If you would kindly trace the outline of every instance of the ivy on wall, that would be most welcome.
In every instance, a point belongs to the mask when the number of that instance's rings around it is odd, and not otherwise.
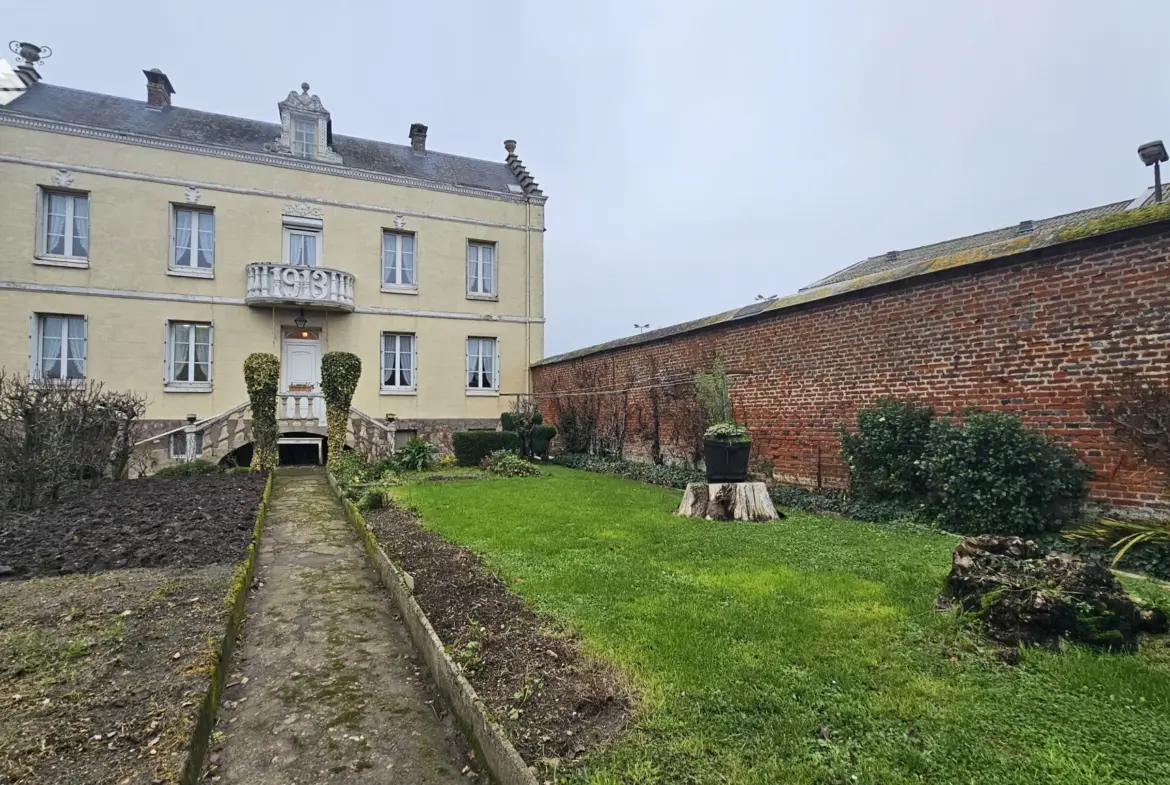
[[[346,352],[328,352],[323,355],[321,364],[322,380],[322,390],[326,405],[328,449],[328,463],[332,468],[341,455],[345,444],[346,432],[352,398],[361,374],[361,361],[356,355]]]
[[[245,359],[243,369],[251,408],[254,445],[251,467],[254,471],[270,471],[275,468],[277,457],[278,427],[276,416],[276,409],[280,372],[280,361],[275,355],[268,353],[253,353]]]

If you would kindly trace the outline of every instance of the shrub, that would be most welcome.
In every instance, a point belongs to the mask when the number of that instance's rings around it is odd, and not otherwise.
[[[166,478],[181,478],[219,473],[221,469],[215,462],[200,458],[169,465],[158,470],[154,476]]]
[[[363,491],[355,503],[359,510],[363,512],[371,510],[381,509],[390,505],[392,499],[390,487],[380,485],[367,488]]]
[[[533,455],[532,437],[534,429],[543,423],[543,415],[531,400],[518,397],[513,403],[511,412],[502,413],[500,419],[503,432],[514,432],[520,437],[522,453],[530,459]]]
[[[459,465],[457,460],[452,454],[439,458],[435,466],[440,469],[448,469],[453,468]]]
[[[710,425],[721,423],[728,423],[732,421],[732,404],[730,394],[730,382],[721,360],[715,360],[710,372],[696,374],[695,379],[696,393],[700,404],[706,416],[706,422]]]
[[[267,353],[254,353],[246,357],[243,368],[252,416],[253,450],[251,469],[259,471],[269,471],[275,468],[277,460],[278,427],[276,416],[276,400],[279,386],[280,370],[280,361],[275,355]]]
[[[842,451],[849,465],[853,490],[860,496],[873,500],[910,500],[924,497],[926,490],[925,476],[922,469],[922,459],[930,439],[933,409],[910,402],[887,397],[877,399],[871,407],[857,411],[857,434],[840,431]]]
[[[328,469],[342,488],[346,488],[356,483],[365,482],[370,476],[379,477],[381,473],[373,475],[372,467],[365,457],[356,451],[343,451]]]
[[[488,431],[465,431],[455,433],[452,438],[452,447],[459,466],[476,467],[481,465],[484,458],[493,452],[504,450],[518,452],[522,447],[517,433],[506,431]]]
[[[547,457],[551,443],[557,434],[557,430],[556,426],[549,424],[540,424],[533,428],[531,436],[531,446],[533,454]]]
[[[599,456],[575,453],[564,453],[553,459],[555,463],[576,469],[608,474],[646,483],[670,488],[683,489],[691,482],[706,482],[705,472],[684,467],[642,463]]]
[[[938,420],[931,425],[929,444],[922,460],[930,508],[941,528],[963,533],[1000,533],[1021,535],[1055,530],[1076,516],[1087,492],[1085,484],[1092,472],[1069,449],[1049,442],[1039,434],[1026,428],[1017,416],[993,412],[973,412],[958,426]]]
[[[895,500],[878,501],[861,499],[843,490],[818,489],[789,485],[777,485],[770,490],[770,495],[776,507],[800,510],[817,514],[829,513],[863,521],[882,523],[904,520],[918,520],[921,516],[921,509],[913,503]]]
[[[718,422],[706,429],[704,433],[704,438],[710,440],[717,440],[735,443],[742,443],[751,441],[750,437],[745,426],[731,422]]]
[[[531,463],[515,453],[507,450],[499,450],[493,452],[484,458],[482,465],[486,472],[492,475],[510,477],[539,476],[541,472]]]
[[[333,465],[345,446],[346,431],[349,420],[352,397],[361,375],[361,361],[356,355],[346,352],[326,352],[321,359],[322,391],[326,406],[327,430],[329,465]]]
[[[425,439],[419,438],[411,438],[399,453],[395,455],[395,462],[401,471],[428,471],[432,466],[437,448]]]
[[[596,424],[594,418],[589,413],[580,413],[572,408],[567,408],[559,412],[557,427],[562,436],[562,443],[565,453],[584,454],[588,453],[592,445]]]

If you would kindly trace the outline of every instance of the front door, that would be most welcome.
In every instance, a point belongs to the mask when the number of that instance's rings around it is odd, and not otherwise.
[[[283,341],[281,371],[281,392],[287,399],[285,416],[318,416],[317,408],[323,410],[323,406],[319,406],[321,345],[319,335],[312,331],[297,330],[293,334],[298,337],[291,337],[286,333]]]

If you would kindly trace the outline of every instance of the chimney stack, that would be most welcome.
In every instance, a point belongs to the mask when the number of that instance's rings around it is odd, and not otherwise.
[[[171,96],[175,91],[167,75],[157,68],[142,71],[147,78],[147,104],[152,107],[163,108],[171,106]]]
[[[428,129],[426,125],[419,123],[411,123],[409,131],[409,136],[413,153],[426,153],[426,140]]]

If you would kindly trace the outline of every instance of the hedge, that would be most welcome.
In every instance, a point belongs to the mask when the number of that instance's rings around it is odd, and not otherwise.
[[[507,431],[464,431],[455,433],[452,438],[452,448],[459,466],[476,467],[480,466],[484,458],[496,451],[503,450],[518,452],[522,449],[520,437],[515,432]]]

